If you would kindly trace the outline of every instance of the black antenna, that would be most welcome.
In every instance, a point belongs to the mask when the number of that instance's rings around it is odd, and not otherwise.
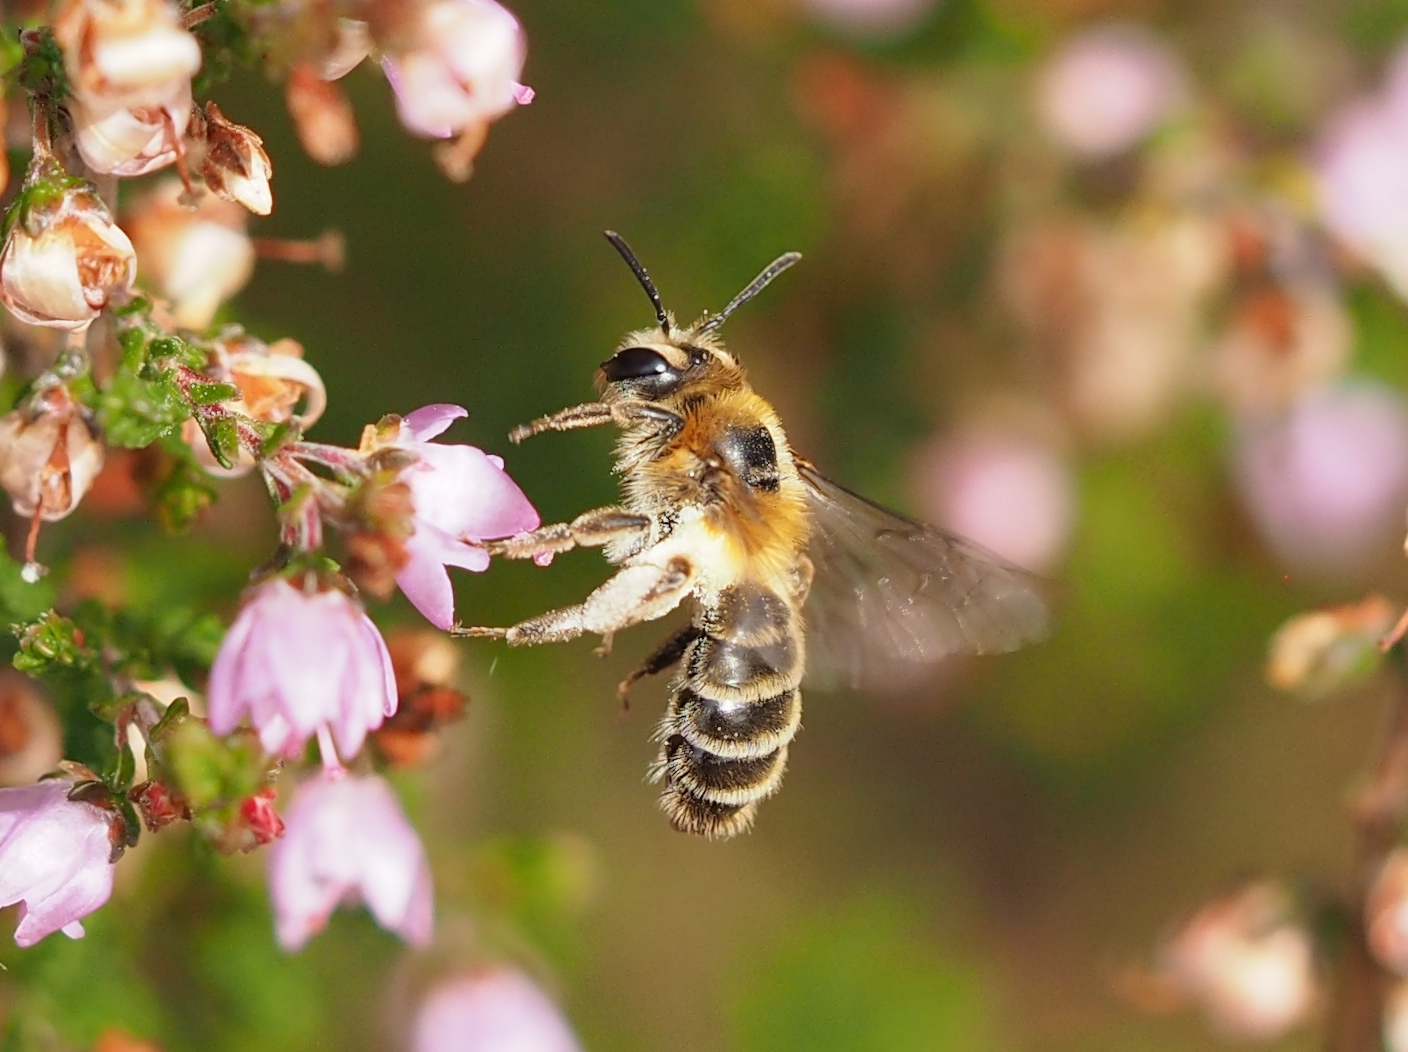
[[[789,252],[779,257],[764,269],[749,285],[738,294],[717,314],[704,321],[697,329],[701,332],[712,332],[722,325],[735,311],[763,291],[773,280],[800,260],[802,256],[797,252]]]
[[[647,272],[624,239],[616,232],[608,230],[603,234],[628,265],[650,299],[655,309],[657,320],[663,333],[669,336],[670,324],[669,317],[662,303],[659,293]]]

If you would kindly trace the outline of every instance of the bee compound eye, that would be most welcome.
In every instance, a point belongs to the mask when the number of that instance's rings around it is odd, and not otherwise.
[[[663,377],[672,372],[669,362],[658,352],[644,347],[630,347],[620,351],[602,365],[603,373],[610,382],[657,377]]]

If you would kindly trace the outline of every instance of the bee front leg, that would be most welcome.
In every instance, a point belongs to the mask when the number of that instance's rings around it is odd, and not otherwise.
[[[620,402],[612,403],[596,402],[570,407],[537,419],[528,424],[516,427],[509,432],[509,441],[517,444],[529,437],[549,431],[566,431],[614,423],[622,427],[652,422],[673,433],[683,428],[683,419],[671,410],[646,402]]]
[[[576,547],[599,547],[616,540],[623,540],[648,533],[652,520],[647,516],[631,513],[620,507],[611,506],[587,511],[568,523],[553,524],[497,541],[486,542],[484,547],[491,555],[514,559],[534,558],[540,555],[561,553]]]
[[[677,606],[689,594],[695,579],[695,568],[687,558],[676,555],[662,565],[642,562],[625,567],[593,592],[579,605],[548,612],[506,628],[454,627],[451,635],[502,639],[512,646],[523,646],[571,640],[587,632],[605,636],[635,624],[661,617]]]

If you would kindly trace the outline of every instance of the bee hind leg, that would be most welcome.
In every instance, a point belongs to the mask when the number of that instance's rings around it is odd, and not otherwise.
[[[631,513],[618,506],[608,506],[585,512],[568,523],[556,523],[500,540],[487,542],[483,545],[490,555],[513,559],[523,559],[564,552],[576,547],[599,547],[614,541],[647,535],[652,522],[648,516]]]
[[[663,643],[617,686],[623,714],[629,711],[629,691],[640,680],[665,672],[681,661],[688,648],[705,633],[696,626],[691,624],[682,628]]]
[[[456,627],[450,631],[457,636],[501,638],[513,647],[571,640],[587,632],[605,636],[635,624],[661,617],[673,609],[690,593],[696,575],[692,563],[676,555],[663,565],[644,562],[627,566],[593,592],[581,604],[548,612],[506,628]]]

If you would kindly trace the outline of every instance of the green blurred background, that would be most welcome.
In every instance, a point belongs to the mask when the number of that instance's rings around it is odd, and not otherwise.
[[[1078,517],[1056,579],[1057,625],[1049,642],[1012,656],[971,662],[886,695],[810,692],[783,793],[764,806],[755,832],[732,843],[703,843],[670,831],[643,779],[664,684],[639,689],[630,715],[619,716],[613,686],[667,629],[637,628],[603,661],[588,642],[521,652],[478,641],[462,645],[473,706],[435,766],[397,781],[429,845],[437,879],[440,946],[415,959],[359,911],[344,911],[301,955],[276,950],[258,857],[216,861],[173,834],[147,840],[83,942],[0,949],[0,962],[46,996],[57,1032],[77,1044],[114,1022],[171,1050],[394,1049],[404,1039],[408,991],[438,966],[501,958],[526,966],[556,993],[590,1050],[684,1052],[1203,1049],[1214,1040],[1197,1019],[1143,1017],[1115,996],[1113,975],[1145,954],[1172,921],[1241,875],[1266,871],[1345,882],[1352,852],[1344,803],[1382,718],[1387,683],[1314,707],[1272,693],[1260,676],[1268,635],[1292,612],[1404,585],[1396,544],[1367,572],[1315,581],[1287,571],[1259,543],[1229,480],[1227,418],[1210,399],[1194,397],[1132,441],[1074,444]],[[813,23],[783,0],[519,0],[536,100],[497,124],[467,186],[449,185],[397,124],[385,82],[369,67],[349,78],[365,146],[345,169],[319,169],[298,150],[276,87],[250,74],[216,92],[224,111],[263,134],[275,167],[276,211],[254,233],[299,238],[336,226],[348,239],[344,274],[264,262],[232,312],[261,336],[298,338],[328,383],[330,408],[313,437],[350,444],[379,415],[450,400],[471,410],[450,436],[498,453],[549,522],[613,499],[608,433],[551,434],[514,449],[503,436],[514,423],[592,397],[592,372],[624,331],[650,323],[648,304],[599,231],[621,230],[682,319],[719,306],[780,251],[800,249],[806,260],[730,323],[727,336],[801,448],[849,485],[914,512],[913,450],[960,421],[974,401],[1011,388],[1042,398],[1047,378],[992,291],[1000,242],[1032,208],[1011,198],[1013,144],[1038,135],[1023,108],[1032,69],[1063,35],[1093,19],[1137,19],[1175,47],[1204,92],[1264,157],[1295,153],[1348,84],[1371,82],[1408,21],[1403,2],[1282,3],[948,0],[896,39],[851,38]],[[126,535],[135,589],[220,602],[224,611],[270,537],[256,485],[234,485],[194,549],[134,525]],[[510,564],[458,579],[461,618],[496,625],[577,600],[608,571],[587,551],[542,568]],[[908,101],[911,139],[868,155],[827,129],[809,87],[833,65]],[[1353,372],[1402,382],[1408,317],[1386,289],[1362,277],[1349,300],[1358,325]],[[1108,203],[1077,188],[1040,207],[1108,214]],[[375,612],[384,625],[414,616],[396,604]]]

